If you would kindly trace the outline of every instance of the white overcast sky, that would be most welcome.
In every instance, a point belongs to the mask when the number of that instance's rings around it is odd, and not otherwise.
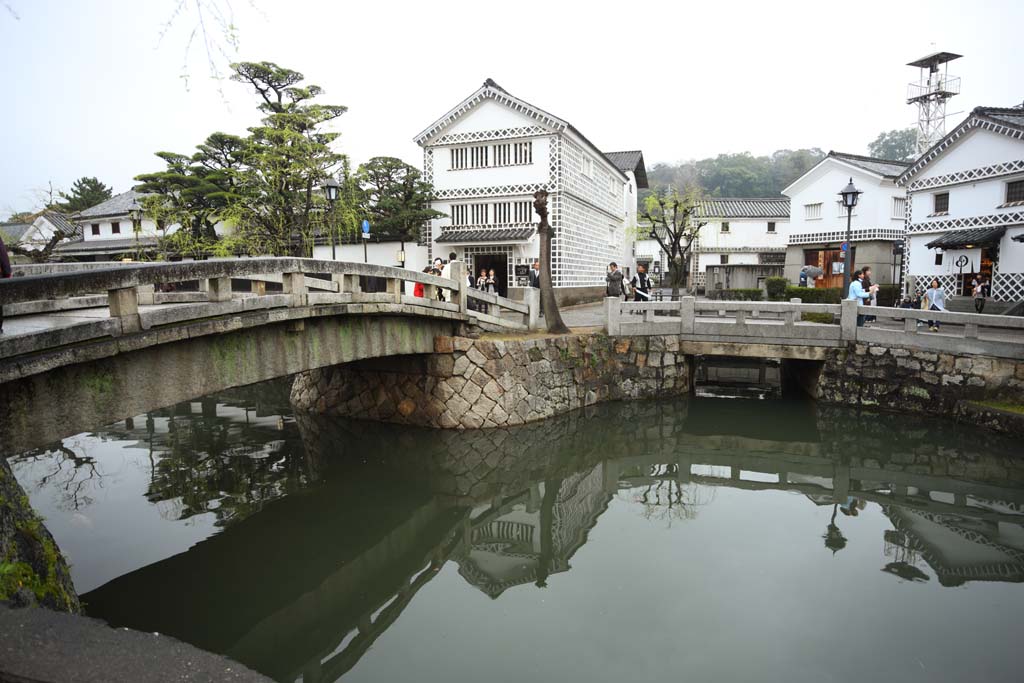
[[[763,155],[782,148],[816,147],[861,153],[878,132],[914,124],[916,113],[904,102],[906,86],[918,73],[904,63],[938,49],[963,54],[949,69],[962,78],[962,94],[950,102],[949,112],[966,112],[978,105],[1010,106],[1024,100],[1024,2],[1007,0],[955,1],[757,2],[495,2],[452,0],[419,1],[199,0],[232,9],[240,43],[231,60],[269,60],[300,71],[326,91],[323,101],[350,107],[337,124],[339,147],[356,164],[376,155],[393,155],[419,166],[422,156],[411,138],[491,77],[513,94],[571,122],[604,151],[642,148],[648,164],[747,151]],[[189,152],[212,131],[241,134],[258,120],[254,96],[241,84],[211,80],[202,44],[197,41],[186,61],[187,37],[196,24],[195,0],[189,0],[162,42],[159,34],[180,0],[0,0],[0,63],[8,99],[0,111],[0,215],[39,207],[36,191],[49,183],[66,189],[77,176],[96,176],[119,192],[130,188],[134,175],[162,168],[155,151]],[[214,55],[225,71],[228,59]]]

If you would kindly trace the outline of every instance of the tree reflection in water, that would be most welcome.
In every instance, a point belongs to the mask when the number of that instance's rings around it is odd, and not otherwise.
[[[846,546],[839,506],[856,512],[873,503],[893,522],[883,539],[880,569],[900,580],[921,582],[935,575],[942,585],[1024,579],[1024,550],[1011,535],[1000,534],[1000,525],[1021,526],[1024,471],[1007,440],[936,423],[906,425],[897,417],[782,402],[759,402],[755,412],[743,401],[678,401],[604,405],[519,428],[461,432],[441,432],[290,413],[285,403],[254,405],[265,400],[257,391],[247,396],[226,396],[156,413],[129,426],[99,430],[98,435],[149,449],[152,464],[147,499],[167,506],[174,520],[210,511],[227,530],[182,553],[120,577],[83,596],[91,612],[116,624],[170,634],[209,650],[223,652],[279,680],[335,680],[349,670],[449,560],[468,584],[496,601],[513,587],[549,587],[555,575],[570,571],[573,558],[610,504],[636,505],[643,517],[665,525],[692,520],[715,501],[719,489],[795,492],[805,497],[809,509],[832,507],[823,545],[834,552]],[[88,489],[103,477],[95,462],[73,450],[50,454],[62,460],[39,486],[67,486],[65,470],[80,471],[81,486],[68,485],[70,510],[88,504]]]

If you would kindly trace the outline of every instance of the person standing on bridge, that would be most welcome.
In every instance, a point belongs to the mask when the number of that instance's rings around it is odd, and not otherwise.
[[[642,263],[637,264],[637,272],[633,277],[630,284],[634,293],[634,302],[650,301],[650,294],[651,282],[646,270],[646,265]]]
[[[933,278],[929,286],[924,295],[925,306],[931,311],[945,311],[946,297],[945,293],[938,280]],[[940,324],[938,320],[928,320],[929,331],[938,332],[940,328]]]
[[[2,236],[0,236],[0,278],[7,279],[11,277],[13,273],[8,253],[3,241]],[[3,307],[0,303],[0,334],[3,334]]]
[[[623,281],[624,277],[622,273],[615,262],[611,262],[608,267],[608,271],[606,277],[606,297],[622,298],[623,294]]]
[[[867,291],[864,287],[863,282],[864,275],[863,270],[858,270],[853,273],[853,278],[850,285],[848,299],[857,301],[858,311],[871,296],[878,286],[873,284]],[[857,313],[857,327],[863,327],[867,316]]]

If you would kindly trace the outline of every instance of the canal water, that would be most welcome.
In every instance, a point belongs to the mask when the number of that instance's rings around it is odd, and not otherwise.
[[[12,460],[15,473],[67,556],[88,613],[114,625],[167,634],[236,659],[280,681],[871,681],[1020,681],[1024,664],[1019,628],[1024,607],[1024,457],[1020,444],[941,420],[869,413],[786,400],[698,399],[611,404],[514,429],[459,434],[292,414],[286,386],[270,383],[181,405],[79,435]]]

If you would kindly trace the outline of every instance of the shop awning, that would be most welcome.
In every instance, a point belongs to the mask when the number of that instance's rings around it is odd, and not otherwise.
[[[947,233],[927,243],[926,247],[930,249],[936,248],[949,249],[954,249],[978,247],[989,247],[996,246],[1006,231],[1006,227],[987,227],[953,231]]]
[[[506,228],[455,230],[448,230],[442,229],[441,235],[436,239],[436,243],[464,243],[487,242],[491,243],[502,242],[519,242],[527,240],[535,233],[534,227],[521,227],[519,228]]]

